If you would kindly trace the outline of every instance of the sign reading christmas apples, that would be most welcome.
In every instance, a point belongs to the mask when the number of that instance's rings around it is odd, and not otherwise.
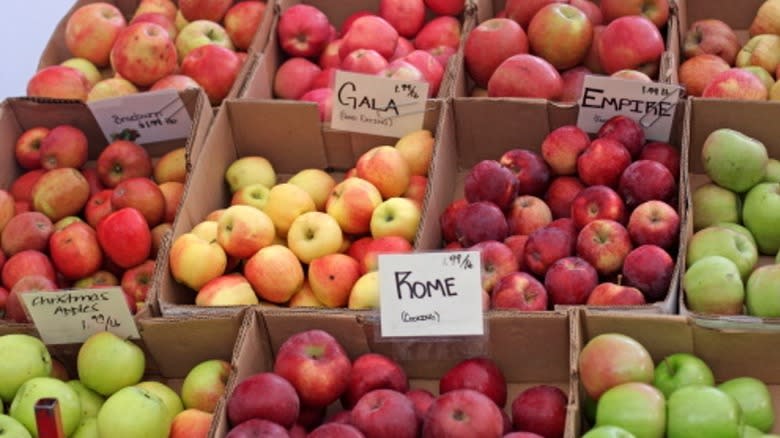
[[[393,137],[401,137],[409,132],[422,129],[429,85],[425,82],[393,79],[338,70],[335,75],[334,96],[331,123],[333,129]]]
[[[46,292],[31,292],[19,294],[44,343],[53,344],[83,343],[90,335],[103,331],[109,331],[123,338],[139,338],[140,336],[121,289],[116,288],[72,290],[60,291],[56,293]]]
[[[480,255],[478,251],[457,251],[408,254],[379,254],[380,309],[381,337],[463,336],[484,334],[483,321]]]
[[[669,138],[676,109],[682,90],[680,86],[676,85],[614,78],[602,76],[586,75],[583,85],[583,90],[579,100],[580,108],[576,125],[587,132],[595,133],[606,121],[615,116],[622,115],[634,119],[644,128],[646,139],[667,142]]]
[[[192,127],[192,121],[186,108],[177,91],[169,89],[126,96],[120,99],[104,99],[87,103],[106,138],[110,142],[120,138],[130,140],[140,144],[145,144],[188,137]]]

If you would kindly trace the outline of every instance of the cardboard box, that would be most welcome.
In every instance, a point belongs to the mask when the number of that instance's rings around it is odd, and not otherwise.
[[[96,159],[108,143],[93,115],[85,104],[77,101],[62,101],[32,98],[11,98],[0,104],[0,188],[7,190],[16,179],[25,172],[16,162],[14,147],[19,136],[25,131],[37,126],[52,128],[62,124],[70,124],[82,130],[88,138],[89,150],[89,160],[86,167],[94,167]],[[184,104],[187,112],[193,121],[193,125],[189,137],[179,139],[149,144],[145,146],[153,160],[174,149],[186,146],[190,162],[202,141],[213,116],[206,95],[200,90],[193,90],[180,91],[179,96]],[[147,305],[151,307],[152,313],[157,314],[156,301],[147,299]],[[0,319],[0,324],[6,323]]]
[[[569,342],[570,320],[567,312],[556,312],[519,319],[510,312],[494,312],[486,317],[486,336],[473,339],[439,340],[417,339],[391,342],[380,338],[376,321],[362,312],[351,313],[289,312],[264,310],[247,312],[247,320],[240,334],[232,364],[235,370],[228,383],[228,394],[249,375],[272,370],[275,354],[284,341],[294,334],[311,329],[325,330],[338,340],[352,360],[363,354],[371,352],[383,354],[397,361],[405,371],[409,379],[410,388],[425,388],[438,395],[438,381],[452,366],[469,357],[486,356],[495,361],[502,370],[508,383],[508,393],[506,411],[510,415],[511,402],[520,392],[534,385],[544,384],[557,386],[569,395],[568,425],[576,425],[576,399],[571,391],[576,388],[569,379],[572,354]],[[215,415],[211,436],[224,438],[230,426],[223,404]],[[329,415],[342,409],[337,401],[329,407]],[[565,437],[577,436],[573,430],[567,429]]]
[[[780,332],[774,331],[757,332],[703,327],[683,316],[675,315],[638,315],[634,314],[582,311],[578,316],[577,330],[573,330],[572,346],[578,350],[575,357],[579,358],[579,352],[589,340],[600,334],[609,333],[619,333],[627,335],[637,340],[648,350],[655,364],[674,353],[687,353],[694,354],[708,364],[714,375],[717,384],[733,378],[748,376],[762,380],[769,388],[773,401],[776,417],[780,417],[780,375],[776,365],[780,357],[780,352],[776,347],[780,341]],[[577,431],[578,435],[588,430],[584,415],[584,411],[580,409],[582,420]],[[580,406],[584,406],[584,393],[580,387],[579,394]],[[776,421],[772,433],[780,432],[780,423]]]
[[[552,130],[565,125],[576,125],[578,106],[561,106],[544,100],[534,99],[494,98],[496,99],[454,98],[455,123],[457,135],[457,147],[454,171],[447,174],[449,179],[445,187],[457,187],[449,201],[463,197],[463,182],[469,169],[481,160],[489,159],[498,160],[505,151],[516,148],[524,148],[539,152],[542,141]],[[663,301],[640,306],[625,307],[621,309],[645,312],[675,313],[676,309],[678,279],[673,278],[667,296]],[[673,126],[670,144],[678,147],[682,144],[683,114],[682,108],[678,108]],[[681,230],[685,229],[682,220],[685,203],[685,175],[688,166],[681,164],[681,175],[679,185],[677,210],[681,218]],[[680,256],[685,254],[684,247],[686,240],[681,237],[676,255],[672,254],[676,261],[674,277],[680,268]],[[613,307],[603,308],[608,311],[617,310]]]
[[[53,65],[57,65],[73,56],[65,43],[65,32],[68,19],[78,8],[87,4],[96,2],[99,0],[77,0],[67,13],[59,22],[53,32],[39,60],[38,69]],[[262,51],[268,38],[272,23],[275,0],[265,0],[267,7],[263,19],[257,31],[247,52],[248,58],[239,72],[228,97],[234,97],[238,95],[254,63],[254,57]],[[111,4],[115,5],[123,14],[129,22],[141,0],[106,0]],[[112,68],[108,67],[103,70],[105,78],[113,76]],[[173,2],[178,4],[177,0]]]
[[[691,98],[687,118],[688,134],[686,135],[684,151],[687,155],[689,181],[686,188],[687,196],[685,239],[689,239],[694,233],[692,194],[695,189],[711,181],[705,173],[701,154],[704,141],[713,131],[723,128],[730,128],[761,141],[767,148],[770,158],[780,158],[780,142],[777,135],[776,125],[780,112],[780,107],[772,102],[754,102]],[[682,279],[687,268],[684,257],[681,258],[679,308],[681,314],[688,314],[699,324],[720,327],[753,328],[761,329],[780,324],[780,318],[762,318],[746,315],[720,316],[691,312],[686,305]],[[774,263],[774,256],[759,255],[758,266]]]
[[[380,0],[341,0],[337,2],[325,0],[277,0],[273,23],[267,43],[263,51],[263,58],[249,74],[245,88],[238,97],[245,98],[254,98],[269,99],[273,98],[273,81],[277,69],[288,57],[282,50],[278,44],[277,25],[281,13],[290,7],[299,4],[307,4],[318,8],[326,14],[334,26],[338,29],[349,15],[358,11],[378,11]],[[451,96],[451,88],[457,66],[455,60],[456,54],[450,58],[436,98],[445,98]],[[467,7],[461,16],[461,46],[463,38],[474,25],[473,8]],[[313,103],[299,103],[303,105],[315,107]]]
[[[243,156],[258,155],[266,157],[275,168],[279,182],[283,182],[295,173],[305,168],[318,168],[332,173],[337,180],[342,179],[345,171],[353,167],[360,155],[373,147],[385,144],[394,144],[398,139],[331,130],[319,123],[316,107],[289,101],[247,100],[227,100],[222,106],[211,128],[202,150],[208,159],[195,166],[186,188],[179,216],[174,226],[171,242],[200,222],[212,211],[229,206],[231,195],[224,181],[225,171],[233,161]],[[454,130],[448,105],[439,100],[429,100],[423,125],[436,137],[433,162],[429,172],[428,193],[423,206],[423,215],[415,241],[416,249],[437,249],[440,235],[438,217],[445,207],[447,186],[440,186],[441,174],[448,172],[448,157],[439,158],[438,150],[450,150],[454,140]],[[173,280],[168,265],[158,264],[153,288],[164,315],[239,311],[240,306],[224,307],[197,307],[193,305],[196,292]]]

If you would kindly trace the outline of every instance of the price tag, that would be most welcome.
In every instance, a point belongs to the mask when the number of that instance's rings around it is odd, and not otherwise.
[[[391,254],[379,255],[380,319],[382,337],[414,337],[482,335],[484,331],[481,290],[481,274],[480,255],[478,251],[461,251],[406,254]]]
[[[331,123],[333,129],[393,137],[401,137],[411,131],[421,129],[423,125],[429,85],[425,82],[399,80],[338,70],[335,76],[335,81]]]
[[[182,100],[176,90],[167,89],[151,92],[145,92],[126,96],[119,98],[104,99],[87,103],[89,107],[107,140],[111,142],[118,138],[122,138],[143,144],[175,139],[187,138],[190,134],[192,126],[192,121]]]
[[[617,115],[621,115],[634,119],[644,128],[646,139],[668,142],[678,102],[684,89],[677,85],[621,79],[602,76],[586,75],[584,80],[577,125],[586,132],[595,133],[608,120]]]
[[[71,290],[52,292],[29,292],[20,295],[30,317],[35,324],[45,344],[63,344],[84,342],[91,334],[103,331],[109,331],[123,338],[141,338],[120,287],[115,288]]]

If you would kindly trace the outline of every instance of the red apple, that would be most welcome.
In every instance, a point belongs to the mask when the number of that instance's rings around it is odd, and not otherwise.
[[[593,266],[600,275],[607,276],[620,272],[625,258],[632,248],[630,238],[624,226],[615,221],[607,219],[597,219],[584,226],[578,235],[576,247],[577,254]]]
[[[412,42],[406,38],[399,36],[395,51],[389,60],[391,62],[402,58],[415,50],[415,48]],[[439,58],[435,53],[431,53],[435,58],[441,62]]]
[[[590,140],[587,133],[574,125],[565,125],[552,131],[546,136],[541,145],[541,154],[544,160],[555,174],[562,175],[574,175],[577,171],[577,158],[590,144]]]
[[[579,66],[565,71],[561,73],[561,77],[563,84],[563,88],[558,100],[562,102],[574,102],[578,101],[582,94],[585,76],[592,73],[586,66]]]
[[[332,88],[334,84],[335,80],[335,75],[338,67],[338,63],[335,67],[330,67],[322,69],[314,78],[310,84],[311,90],[322,88]]]
[[[357,259],[360,263],[360,269],[362,273],[378,270],[378,255],[381,254],[407,253],[412,252],[413,248],[409,241],[402,237],[398,236],[384,236],[371,239],[366,245],[364,252],[361,258]]]
[[[435,396],[430,391],[423,389],[411,389],[404,394],[412,402],[418,419],[418,423],[422,424],[429,408],[435,399]]]
[[[526,28],[536,13],[546,5],[558,2],[559,3],[566,3],[566,0],[507,0],[505,4],[505,11],[506,17],[518,22],[523,28]]]
[[[644,131],[637,121],[625,116],[619,115],[611,118],[601,126],[597,134],[597,138],[609,138],[620,142],[629,152],[632,158],[636,159],[640,154],[645,142],[645,138]]]
[[[768,92],[766,87],[758,77],[752,73],[740,68],[731,68],[716,74],[702,92],[702,97],[709,98],[718,98],[738,100],[754,100],[763,101],[768,99]]]
[[[10,218],[3,228],[0,237],[0,246],[5,255],[9,257],[24,250],[34,250],[44,252],[48,249],[49,238],[54,230],[53,222],[45,215],[39,212],[21,212]]]
[[[380,0],[379,7],[379,15],[395,28],[399,35],[407,38],[412,37],[421,29],[425,20],[425,3],[421,0]]]
[[[342,70],[366,74],[376,74],[388,67],[388,61],[375,50],[369,49],[357,49],[343,56],[339,68]]]
[[[598,51],[600,62],[607,74],[611,74],[620,70],[629,69],[641,71],[651,77],[657,75],[661,56],[665,48],[663,38],[654,23],[644,17],[635,15],[617,18],[609,23],[598,40]]]
[[[489,80],[496,68],[505,60],[511,56],[528,52],[529,47],[526,35],[522,27],[514,21],[506,18],[494,18],[482,22],[469,33],[464,46],[464,60],[467,71],[478,86],[486,88]]]
[[[603,32],[606,28],[606,25],[596,25],[593,29],[593,36],[591,46],[583,61],[583,65],[594,74],[604,74],[605,72],[601,62],[599,50],[600,42]]]
[[[444,68],[442,64],[437,61],[435,57],[426,51],[420,50],[415,50],[401,58],[414,66],[423,74],[425,80],[429,85],[428,97],[433,97],[437,96],[444,74]]]
[[[285,428],[271,421],[260,419],[251,419],[240,424],[228,432],[225,438],[252,438],[256,437],[273,438],[289,438],[289,434]]]
[[[19,279],[10,291],[5,305],[6,309],[5,318],[11,321],[19,323],[29,323],[30,321],[27,316],[23,302],[20,295],[29,292],[55,292],[59,289],[56,283],[46,277],[38,275],[29,275]]]
[[[462,438],[473,437],[498,438],[503,435],[503,421],[500,409],[488,397],[477,391],[466,389],[458,389],[439,396],[430,407],[423,425],[422,436],[428,438]]]
[[[517,266],[516,270],[521,271],[525,270],[525,264],[524,260],[525,248],[528,238],[528,236],[522,235],[513,235],[508,237],[504,240],[504,244],[510,248],[514,254],[517,261]]]
[[[100,191],[104,190],[104,187],[97,172],[96,168],[91,167],[89,168],[82,168],[81,171],[82,174],[87,181],[89,185],[90,191],[90,196],[92,196]]]
[[[597,286],[599,281],[598,274],[594,268],[582,258],[578,257],[567,257],[558,260],[550,266],[545,275],[544,285],[553,304],[556,305],[580,305],[585,304],[593,289]]]
[[[82,101],[86,101],[90,86],[89,82],[85,75],[80,71],[73,68],[59,65],[53,65],[44,68],[36,72],[32,78],[28,81],[26,88],[26,95],[32,97],[39,97],[59,99],[73,99]]]
[[[547,225],[553,220],[552,212],[548,206],[542,199],[529,195],[523,195],[517,197],[512,203],[507,214],[507,219],[510,234],[519,235],[529,235],[534,231]]]
[[[330,68],[337,68],[341,65],[340,47],[342,43],[341,39],[330,41],[327,45],[323,50],[318,60],[319,66],[324,70]]]
[[[291,427],[298,418],[300,406],[299,398],[294,388],[287,380],[276,374],[269,372],[265,372],[251,375],[239,382],[228,398],[226,410],[231,424],[237,425],[252,419],[259,419],[268,420],[287,428]]]
[[[674,260],[665,250],[655,245],[641,245],[630,252],[625,258],[622,270],[624,283],[628,286],[635,287],[641,291],[648,303],[661,300],[667,295],[674,270]]]
[[[120,9],[110,2],[98,2],[94,4],[87,4],[76,9],[66,22],[64,39],[65,45],[74,56],[84,58],[100,67],[108,66],[110,51],[118,35],[126,26],[126,21]]]
[[[625,205],[622,199],[613,189],[603,185],[596,185],[583,189],[573,200],[571,206],[571,217],[574,222],[575,226],[578,230],[596,219],[610,219],[622,223],[626,221],[626,212]]]
[[[313,430],[308,435],[304,435],[308,438],[363,438],[366,436],[352,425],[343,423],[328,423],[319,426]]]
[[[508,225],[501,209],[491,202],[480,201],[471,203],[464,207],[462,212],[458,214],[455,220],[455,230],[456,240],[466,248],[482,241],[491,240],[501,241],[507,237],[508,233]]]
[[[359,400],[351,411],[350,422],[366,436],[381,438],[417,438],[419,426],[413,404],[403,393],[389,389],[376,389],[367,393]]]
[[[390,389],[404,394],[408,389],[408,379],[400,365],[388,357],[377,353],[365,353],[354,360],[346,389],[341,396],[341,404],[346,409],[352,409],[363,396],[371,391],[378,389]]]
[[[547,309],[548,303],[548,296],[543,284],[531,275],[525,272],[513,272],[501,278],[494,287],[491,293],[491,308],[496,309],[510,309],[522,311],[542,311]]]
[[[314,63],[302,57],[294,57],[287,60],[279,66],[274,76],[273,87],[274,96],[283,99],[298,99],[311,89],[311,85],[313,81],[322,70]]]
[[[151,234],[145,218],[139,211],[133,208],[123,208],[112,213],[99,222],[97,228],[98,241],[105,255],[118,266],[126,269],[137,265],[148,259],[151,248]]]
[[[393,55],[397,44],[399,35],[395,28],[389,23],[379,16],[370,15],[358,18],[353,22],[344,36],[340,49],[340,55],[342,59],[348,54],[357,49],[372,49],[376,51],[385,58],[388,59]]]
[[[460,361],[446,372],[439,380],[439,395],[461,389],[470,389],[480,392],[492,400],[498,407],[503,408],[507,400],[507,384],[502,371],[494,361],[486,357],[475,357]]]
[[[638,160],[629,165],[621,175],[618,190],[625,202],[627,208],[632,209],[644,202],[652,200],[670,201],[677,195],[677,185],[673,176],[663,164],[649,160]]]
[[[58,272],[63,275],[66,279],[75,280],[87,277],[98,271],[102,265],[103,257],[96,233],[87,223],[77,221],[72,223],[60,230],[54,232],[51,236],[49,246],[52,261]]]
[[[263,1],[243,1],[236,3],[227,10],[224,17],[224,27],[235,47],[239,50],[248,50],[252,41],[263,18],[266,8],[266,3]]]
[[[36,169],[41,167],[40,150],[42,140],[47,136],[49,129],[45,127],[40,126],[28,129],[19,136],[15,144],[14,150],[17,162],[23,169]]]
[[[134,298],[136,302],[145,302],[152,284],[152,280],[154,275],[155,264],[154,260],[147,260],[142,263],[125,271],[121,279],[121,287],[124,293]]]
[[[359,18],[366,16],[376,16],[377,14],[371,11],[367,10],[359,10],[354,12],[347,17],[343,22],[339,30],[338,34],[342,37],[347,33],[349,29],[355,21]]]
[[[638,159],[656,161],[664,165],[672,174],[675,181],[679,181],[680,171],[680,153],[679,149],[674,147],[667,143],[661,142],[650,142],[644,146]]]
[[[181,73],[190,77],[196,81],[208,96],[212,105],[218,105],[229,93],[241,70],[242,62],[236,52],[215,44],[206,44],[190,51],[181,62]],[[219,64],[218,70],[212,67]]]
[[[41,166],[46,169],[52,169],[62,167],[67,167],[80,168],[87,160],[87,152],[88,146],[86,136],[83,131],[76,127],[71,125],[59,125],[50,130],[46,136],[40,142],[40,148]]]
[[[463,11],[465,7],[465,3],[459,0],[425,0],[425,5],[433,12],[438,15],[446,15],[455,16],[459,15]]]
[[[125,140],[116,140],[107,146],[99,155],[97,161],[97,171],[103,185],[109,188],[113,188],[123,180],[135,177],[151,177],[153,168],[151,159],[146,149],[138,144]]]
[[[178,30],[173,20],[162,13],[154,12],[145,12],[134,15],[130,22],[130,24],[141,22],[146,22],[153,23],[165,29],[170,39],[175,42],[176,37],[178,33]]]
[[[105,217],[115,210],[113,209],[111,204],[111,200],[113,189],[107,189],[91,196],[86,205],[84,211],[84,215],[87,222],[92,228],[96,228],[98,223]]]
[[[729,65],[734,65],[737,54],[741,48],[738,37],[732,28],[724,22],[713,18],[694,21],[690,25],[682,43],[682,50],[684,58],[692,58],[699,55],[707,54],[716,56],[721,58]]]
[[[291,56],[311,57],[318,56],[323,50],[330,40],[330,24],[326,15],[315,7],[304,4],[296,4],[282,12],[277,25],[277,31],[280,44],[283,50]]]
[[[33,169],[22,174],[12,182],[9,191],[14,200],[18,202],[32,202],[32,190],[35,185],[42,175],[46,173],[46,170],[42,169]]]
[[[601,25],[604,21],[602,12],[598,4],[595,3],[591,0],[570,0],[570,4],[584,12],[593,25],[594,26]]]
[[[446,243],[457,241],[456,228],[457,219],[459,215],[469,203],[466,199],[461,198],[454,201],[448,205],[442,213],[439,220],[443,239]]]
[[[729,69],[730,65],[720,57],[712,54],[700,54],[689,59],[682,63],[678,70],[678,75],[680,84],[685,87],[686,93],[690,96],[698,97],[702,95],[705,88],[718,74]]]
[[[129,25],[119,33],[111,49],[110,57],[112,66],[117,73],[135,85],[143,87],[150,86],[160,79],[173,73],[177,67],[177,51],[173,40],[166,29],[154,23],[148,22],[137,22]]]
[[[232,4],[234,0],[179,0],[179,9],[183,17],[189,21],[202,20],[208,20],[220,23]]]
[[[563,82],[557,70],[548,62],[542,58],[527,54],[518,54],[510,57],[503,61],[495,70],[488,83],[488,96],[493,97],[515,97],[538,98],[554,100],[560,96],[563,90]]]
[[[519,184],[518,189],[518,195],[525,195],[542,196],[546,190],[550,179],[550,169],[545,162],[542,156],[537,152],[525,149],[512,149],[502,154],[499,160],[500,164],[508,168],[514,173]]]
[[[319,115],[319,120],[322,122],[327,122],[331,120],[332,114],[333,90],[330,88],[317,88],[309,91],[298,99],[303,102],[316,102]]]
[[[157,184],[149,178],[137,177],[127,179],[120,182],[112,191],[110,203],[114,210],[118,210],[129,207],[137,210],[142,214],[150,229],[163,221],[165,214],[165,197]]]
[[[610,22],[622,16],[641,16],[645,17],[651,21],[659,28],[663,27],[669,18],[670,8],[668,0],[600,0],[600,7],[603,17],[606,22]]]
[[[481,269],[481,279],[482,289],[489,292],[499,280],[506,275],[517,270],[518,263],[514,252],[509,247],[502,243],[497,241],[483,241],[468,249],[480,251]]]
[[[545,275],[548,268],[557,260],[572,255],[572,239],[568,232],[556,227],[548,226],[533,232],[529,237],[525,247],[524,261],[527,269],[531,272],[541,277]]]
[[[4,264],[2,268],[2,283],[4,287],[10,291],[19,280],[26,276],[37,275],[42,276],[53,282],[57,281],[54,268],[49,258],[41,252],[33,250],[26,250],[9,257]]]
[[[464,186],[464,193],[467,200],[472,203],[483,201],[491,202],[503,210],[508,209],[514,199],[517,195],[519,183],[512,170],[501,165],[498,161],[492,160],[483,160],[473,166],[465,177]]]
[[[456,49],[448,46],[440,46],[432,48],[426,49],[431,55],[435,57],[440,64],[446,69],[449,61],[456,52]],[[399,39],[399,47],[400,45],[402,39]],[[410,42],[410,47],[414,48],[413,47]]]
[[[547,438],[563,438],[565,429],[568,399],[566,395],[561,389],[548,385],[537,385],[523,391],[514,399],[511,406],[513,427],[517,430],[534,433]]]
[[[648,201],[636,207],[629,217],[627,229],[633,243],[637,245],[653,244],[665,249],[671,249],[677,245],[680,226],[680,217],[674,208],[664,202],[663,201]]]
[[[577,160],[577,164],[578,174],[583,183],[590,186],[595,185],[604,185],[613,188],[617,188],[620,177],[623,172],[631,163],[631,155],[621,142],[608,138],[597,138],[591,142],[590,146],[583,151]]]
[[[544,197],[544,201],[548,205],[554,219],[571,217],[571,207],[574,200],[585,187],[580,180],[572,176],[561,176],[553,179],[547,190]]]
[[[608,282],[599,284],[591,293],[586,304],[589,306],[623,306],[642,305],[646,304],[645,298],[640,290],[634,287],[625,286]]]

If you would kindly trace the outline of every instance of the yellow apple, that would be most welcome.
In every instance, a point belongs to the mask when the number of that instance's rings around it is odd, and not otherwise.
[[[254,207],[246,205],[234,205],[227,208],[218,221],[217,241],[228,255],[239,258],[247,258],[252,256],[259,250],[272,244],[276,232],[272,220],[266,213]]]
[[[334,218],[345,233],[354,234],[360,234],[370,232],[370,222],[373,211],[382,201],[382,196],[376,187],[366,180],[352,176],[337,184],[331,192],[326,205],[326,212]]]
[[[174,241],[169,254],[169,264],[171,273],[175,280],[193,289],[198,290],[209,281],[223,274],[227,264],[227,257],[223,249],[216,241],[205,240],[192,233],[186,233],[181,235]]]
[[[356,170],[357,176],[371,182],[379,191],[384,199],[400,196],[405,192],[408,186],[411,173],[409,165],[401,154],[399,150],[392,146],[383,145],[372,148],[360,156],[356,164]]]
[[[770,72],[774,72],[780,64],[780,36],[772,34],[763,34],[752,37],[742,48],[738,53],[735,61],[737,67],[744,67],[754,65],[759,66]]]
[[[305,280],[304,283],[300,289],[291,297],[288,303],[288,307],[306,307],[321,308],[326,306],[317,300],[312,291],[310,286]]]
[[[403,237],[413,243],[421,217],[421,208],[416,202],[406,198],[399,197],[395,197],[386,200],[375,209],[371,219],[371,233],[374,238],[389,236],[398,236]]]
[[[158,184],[170,181],[174,181],[184,184],[187,172],[186,157],[186,150],[183,146],[165,153],[155,164],[153,170],[153,177]]]
[[[88,81],[91,88],[101,80],[102,76],[99,70],[92,62],[85,58],[75,57],[63,61],[60,65],[73,68],[82,72]]]
[[[412,175],[427,176],[430,164],[433,154],[435,140],[429,130],[421,129],[407,134],[400,138],[394,146],[401,154],[408,164]]]
[[[216,241],[218,228],[218,222],[215,220],[204,220],[193,227],[190,231],[190,233],[194,234],[203,239],[209,241]]]
[[[225,173],[225,179],[229,186],[232,193],[245,186],[256,183],[260,183],[270,188],[276,184],[276,174],[270,162],[263,157],[257,156],[248,156],[237,159],[229,165]]]
[[[349,298],[350,292],[354,284],[360,276],[360,265],[357,260],[347,255],[339,253],[335,253],[314,259],[309,266],[307,277],[314,296],[327,307],[333,308],[346,306]]]
[[[322,211],[325,209],[325,205],[329,195],[336,183],[332,176],[323,170],[310,168],[302,170],[291,177],[287,182],[299,187],[308,193],[314,202],[317,210]]]
[[[244,275],[251,285],[255,292],[261,299],[274,303],[286,303],[300,289],[304,281],[304,273],[300,262],[294,253],[286,247],[281,245],[272,245],[261,249],[250,258],[244,265]]]
[[[343,242],[343,236],[341,228],[333,217],[325,213],[313,211],[301,215],[291,224],[287,238],[288,246],[301,262],[308,264],[318,257],[339,252]]]
[[[158,184],[158,186],[162,194],[165,201],[165,208],[163,221],[166,222],[173,223],[175,216],[184,193],[184,184],[177,181],[169,181]]]
[[[247,305],[254,305],[259,304],[258,298],[252,286],[242,274],[235,273],[220,276],[213,279],[200,288],[196,296],[195,303],[199,306],[224,306]]]
[[[181,31],[189,22],[183,15],[180,10],[177,10],[175,17],[175,25],[177,29],[177,31]]]
[[[379,290],[379,275],[377,271],[373,271],[365,274],[356,281],[350,293],[348,303],[348,308],[353,310],[368,309],[378,309],[380,305]]]
[[[86,101],[88,102],[92,102],[104,99],[120,97],[138,93],[138,89],[132,82],[120,77],[112,77],[100,81],[93,86],[88,93]]]
[[[308,212],[315,211],[316,207],[310,195],[298,186],[288,183],[283,183],[274,186],[269,190],[268,199],[263,210],[272,220],[278,235],[283,237],[287,236],[288,231],[293,221],[302,214]]]
[[[262,211],[267,202],[270,189],[264,185],[259,183],[255,183],[243,187],[234,193],[231,199],[231,205],[246,205],[254,207]]]

